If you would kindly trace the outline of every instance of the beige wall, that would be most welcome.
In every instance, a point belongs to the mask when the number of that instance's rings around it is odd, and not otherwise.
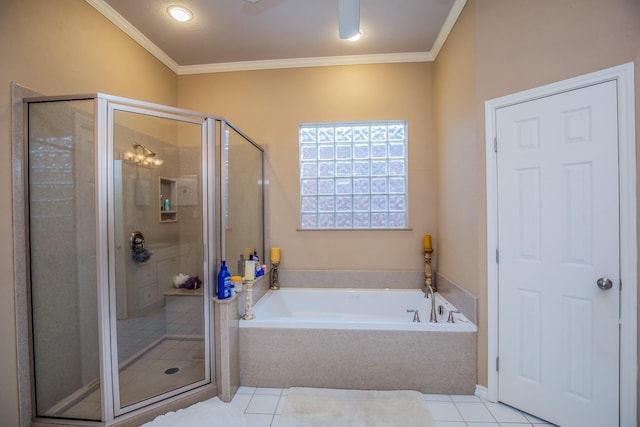
[[[636,69],[640,64],[640,2],[633,0],[563,0],[497,0],[478,2],[470,0],[436,61],[436,85],[439,95],[436,100],[438,135],[438,195],[439,213],[438,236],[447,236],[440,262],[440,271],[480,298],[479,371],[479,383],[486,385],[487,375],[486,309],[487,303],[486,264],[486,209],[484,183],[485,176],[484,135],[484,101],[505,95],[628,62],[635,62]],[[476,241],[471,243],[480,255],[458,260],[460,254],[470,254],[465,242],[450,226],[462,227]],[[640,98],[640,71],[635,70],[636,106]],[[459,97],[449,96],[458,84],[469,91],[458,91]],[[640,131],[640,109],[636,108],[636,126]],[[463,129],[451,126],[459,120]],[[455,222],[447,221],[454,215]]]
[[[4,203],[0,204],[0,264],[0,356],[0,382],[3,392],[0,402],[0,425],[18,426],[15,314],[14,300],[11,191],[12,187],[11,143],[11,81],[47,95],[102,92],[171,105],[176,105],[177,78],[175,74],[120,31],[86,2],[78,0],[43,1],[39,0],[1,0],[0,5],[0,115],[0,186],[5,196]]]
[[[436,96],[437,148],[438,190],[437,207],[438,205],[437,247],[440,255],[438,270],[455,283],[464,284],[465,288],[477,296],[479,287],[478,274],[478,226],[477,222],[478,182],[462,177],[477,176],[478,166],[476,159],[483,147],[476,145],[475,136],[478,117],[475,96],[477,90],[476,73],[477,67],[475,33],[474,3],[467,3],[435,64]]]
[[[481,384],[486,384],[487,321],[486,310],[486,300],[480,296],[486,293],[486,280],[481,276],[484,250],[481,246],[484,223],[480,223],[484,216],[480,209],[481,186],[485,183],[479,173],[482,168],[483,145],[477,136],[479,123],[482,119],[477,99],[477,78],[476,7],[475,2],[471,0],[465,6],[435,63],[435,79],[436,95],[435,100],[437,139],[438,222],[437,229],[439,256],[438,272],[479,298],[478,317],[478,378]]]
[[[432,63],[390,64],[270,70],[183,76],[179,77],[179,107],[210,112],[227,117],[248,135],[266,148],[269,161],[269,226],[272,245],[281,247],[282,254],[281,269],[421,270],[423,265],[422,240],[424,234],[435,233],[436,222],[435,199],[435,167],[436,163],[433,106]],[[409,231],[298,231],[299,220],[298,147],[297,132],[299,123],[310,122],[379,120],[404,119],[408,121],[409,145]]]

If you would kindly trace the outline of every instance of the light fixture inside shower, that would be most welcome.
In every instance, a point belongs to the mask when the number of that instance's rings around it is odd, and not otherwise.
[[[132,144],[133,151],[129,151],[121,153],[122,160],[132,163],[144,166],[150,166],[150,167],[162,165],[164,161],[160,159],[156,158],[156,153],[144,145],[134,141]],[[140,147],[141,153],[137,152]]]

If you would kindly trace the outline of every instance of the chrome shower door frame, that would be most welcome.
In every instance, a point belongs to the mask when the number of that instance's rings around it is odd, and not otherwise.
[[[97,154],[97,173],[96,182],[99,183],[97,193],[98,231],[98,267],[100,328],[102,382],[103,420],[107,422],[117,419],[122,419],[140,409],[198,389],[212,382],[215,375],[212,359],[214,343],[212,336],[212,313],[211,292],[213,280],[211,271],[215,269],[216,239],[215,226],[211,219],[215,217],[215,149],[215,122],[211,117],[191,111],[122,98],[98,94],[96,115],[107,120],[98,119],[96,128]],[[204,379],[124,407],[120,405],[116,312],[116,230],[114,170],[114,137],[115,115],[117,111],[139,114],[194,124],[201,126],[202,187],[200,196],[202,201],[202,239],[204,338],[205,352],[204,369]]]

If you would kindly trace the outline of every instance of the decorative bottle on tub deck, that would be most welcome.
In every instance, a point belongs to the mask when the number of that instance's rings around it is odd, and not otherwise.
[[[264,275],[264,270],[262,269],[262,265],[260,264],[260,260],[258,255],[256,251],[252,256],[252,258],[255,262],[255,277],[259,277],[263,275]]]

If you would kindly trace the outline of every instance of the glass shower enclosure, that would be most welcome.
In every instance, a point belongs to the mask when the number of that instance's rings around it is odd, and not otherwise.
[[[34,98],[26,100],[28,142],[25,149],[27,165],[26,199],[30,298],[33,401],[35,417],[70,420],[101,421],[107,425],[177,397],[215,387],[212,311],[211,297],[215,294],[215,274],[226,251],[225,238],[229,212],[238,212],[236,199],[229,200],[228,184],[238,182],[248,161],[260,163],[245,184],[259,200],[250,202],[259,219],[237,224],[245,233],[232,241],[264,252],[264,236],[262,178],[262,149],[224,119],[164,106],[98,94],[85,96]],[[239,163],[236,173],[228,159]]]

